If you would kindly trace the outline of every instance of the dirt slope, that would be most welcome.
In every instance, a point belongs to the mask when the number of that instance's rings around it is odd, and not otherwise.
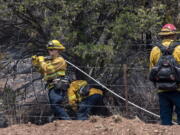
[[[39,126],[29,123],[28,124],[16,125],[11,126],[7,128],[0,129],[0,135],[180,135],[180,126],[176,125],[172,126],[163,126],[156,124],[146,124],[141,121],[137,119],[131,120],[126,119],[119,116],[114,116],[107,118],[94,117],[96,116],[90,118],[90,120],[86,121],[61,121],[59,120],[45,125]]]

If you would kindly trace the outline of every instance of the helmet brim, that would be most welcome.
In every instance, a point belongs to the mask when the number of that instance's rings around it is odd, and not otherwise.
[[[54,50],[52,49],[57,50],[65,50],[65,47],[47,47],[48,50]]]
[[[158,35],[161,36],[174,35],[179,33],[176,32],[159,32]]]

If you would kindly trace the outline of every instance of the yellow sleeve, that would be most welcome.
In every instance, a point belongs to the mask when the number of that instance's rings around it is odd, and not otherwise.
[[[178,45],[174,50],[173,55],[176,61],[180,64],[180,45]]]
[[[32,65],[36,67],[37,67],[39,63],[37,63],[39,62],[35,59],[32,60]]]
[[[66,70],[67,66],[67,64],[65,60],[61,57],[59,57],[55,59],[47,62],[45,61],[40,62],[40,66],[43,71],[49,74],[56,72],[60,70]]]
[[[96,94],[98,94],[103,95],[103,91],[99,89],[95,88],[91,88],[89,91],[89,96]]]
[[[161,53],[160,49],[158,47],[154,47],[151,52],[150,55],[150,64],[149,68],[152,69],[152,67],[156,66],[155,65],[155,63],[156,65],[160,57]]]
[[[40,66],[39,61],[37,57],[33,57],[32,62],[32,64],[35,68],[36,66],[36,68],[42,75],[43,72]]]
[[[39,65],[39,61],[37,56],[32,56],[32,64],[33,66],[38,67]]]
[[[75,95],[76,89],[73,84],[74,83],[71,83],[69,89],[68,87],[68,92],[67,92],[69,104],[72,106],[76,104],[77,100],[76,93]]]

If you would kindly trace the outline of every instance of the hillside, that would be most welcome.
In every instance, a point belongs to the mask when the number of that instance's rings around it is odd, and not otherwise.
[[[180,130],[179,126],[176,125],[172,126],[162,126],[158,124],[146,124],[138,119],[138,118],[130,120],[129,120],[116,115],[111,117],[105,118],[96,117],[96,116],[90,118],[90,120],[84,121],[55,121],[51,123],[40,126],[35,125],[30,123],[27,124],[15,125],[8,127],[9,128],[0,129],[0,134],[3,135],[55,135],[85,135],[83,134],[90,135],[179,135]]]

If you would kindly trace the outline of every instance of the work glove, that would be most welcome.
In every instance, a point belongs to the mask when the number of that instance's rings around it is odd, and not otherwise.
[[[45,60],[44,56],[38,56],[38,61],[40,62],[44,62]]]
[[[31,57],[32,59],[32,64],[35,66],[39,65],[38,64],[38,57],[35,55]]]
[[[70,101],[69,104],[70,105],[72,110],[76,112],[78,107],[77,108],[77,103],[74,101]]]
[[[35,55],[31,57],[33,61],[34,60],[37,59],[37,56]]]
[[[76,104],[72,106],[71,107],[74,112],[75,112],[79,109],[78,108]]]

